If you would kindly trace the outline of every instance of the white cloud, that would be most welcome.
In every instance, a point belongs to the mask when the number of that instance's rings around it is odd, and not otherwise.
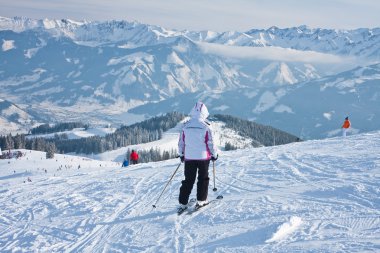
[[[255,59],[276,61],[291,62],[318,63],[337,63],[335,64],[346,62],[351,59],[344,57],[311,51],[301,51],[292,49],[288,49],[277,47],[253,47],[231,46],[217,44],[205,43],[197,43],[204,52],[228,58],[249,59]]]

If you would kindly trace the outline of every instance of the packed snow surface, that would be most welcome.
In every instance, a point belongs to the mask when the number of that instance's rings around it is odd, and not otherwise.
[[[56,154],[54,159],[45,160],[45,153],[21,150],[26,154],[18,159],[0,160],[0,252],[380,252],[380,131],[365,134],[271,147],[222,152],[215,164],[217,192],[213,192],[213,182],[212,163],[210,167],[209,200],[215,199],[217,195],[225,196],[222,200],[214,202],[195,213],[178,216],[175,212],[179,188],[183,175],[183,164],[156,205],[157,199],[180,162],[176,159],[163,162],[140,164],[122,168],[119,163],[93,160],[86,158]],[[154,203],[158,208],[152,209]]]

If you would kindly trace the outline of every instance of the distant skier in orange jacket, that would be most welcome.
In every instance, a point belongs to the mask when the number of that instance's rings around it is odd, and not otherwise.
[[[351,124],[348,118],[349,117],[346,117],[344,122],[342,126],[343,133],[343,137],[346,137],[348,129],[350,128]]]

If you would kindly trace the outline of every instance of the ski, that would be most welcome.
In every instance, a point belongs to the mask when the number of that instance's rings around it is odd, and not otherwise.
[[[177,210],[177,215],[181,215],[182,213],[188,209],[188,207],[184,207],[184,208],[179,207]]]
[[[194,198],[190,199],[190,200],[185,208],[178,208],[177,211],[177,215],[180,215],[190,207],[193,206],[196,201],[196,200],[197,199]]]
[[[189,208],[187,214],[190,215],[196,212],[205,207],[214,202],[219,201],[224,198],[223,197],[222,195],[218,195],[220,196],[216,196],[218,197],[214,199],[209,201],[209,202],[202,206],[195,206],[194,208],[190,209]]]

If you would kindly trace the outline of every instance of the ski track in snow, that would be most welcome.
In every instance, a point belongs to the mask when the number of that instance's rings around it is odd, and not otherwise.
[[[285,145],[281,146],[223,152],[215,165],[217,192],[213,192],[212,163],[210,167],[210,181],[209,196],[210,200],[222,193],[224,200],[214,202],[194,214],[177,216],[176,211],[178,193],[183,174],[183,164],[158,203],[156,210],[152,207],[178,164],[178,160],[136,165],[122,168],[116,163],[57,155],[54,159],[46,160],[42,152],[28,152],[19,160],[0,160],[0,252],[306,252],[380,252],[380,131],[361,135]],[[33,182],[23,182],[29,176]],[[59,170],[59,165],[68,166]],[[195,196],[194,188],[191,197]]]

